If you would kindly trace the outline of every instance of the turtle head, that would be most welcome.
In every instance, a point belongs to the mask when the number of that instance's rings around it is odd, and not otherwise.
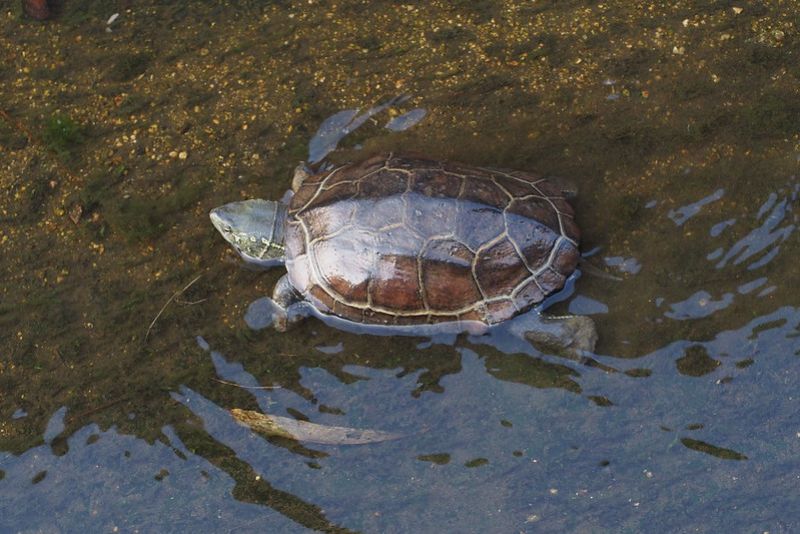
[[[229,203],[211,210],[210,215],[211,222],[228,243],[232,245],[246,262],[265,267],[270,267],[284,263],[284,232],[286,216],[286,205],[280,202],[257,199]]]

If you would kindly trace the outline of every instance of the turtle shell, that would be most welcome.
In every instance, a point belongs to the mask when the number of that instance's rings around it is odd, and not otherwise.
[[[306,178],[289,203],[286,230],[286,263],[290,284],[321,312],[364,324],[410,325],[474,320],[491,326],[527,310],[561,287],[577,266],[579,234],[572,208],[556,186],[539,177],[518,171],[474,167],[413,157],[383,155]]]

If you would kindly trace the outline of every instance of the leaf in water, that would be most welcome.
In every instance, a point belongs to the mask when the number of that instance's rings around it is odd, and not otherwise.
[[[270,436],[286,438],[305,442],[334,445],[354,445],[381,442],[400,438],[403,435],[386,432],[364,429],[322,425],[274,415],[269,415],[254,411],[238,409],[233,409],[229,412],[238,422],[249,427],[255,431]]]
[[[730,449],[728,449],[712,445],[702,441],[688,438],[682,438],[681,441],[687,448],[723,459],[728,460],[748,460],[747,456]]]

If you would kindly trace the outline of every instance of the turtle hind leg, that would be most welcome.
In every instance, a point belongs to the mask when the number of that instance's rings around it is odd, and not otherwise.
[[[258,330],[271,326],[280,332],[284,332],[309,315],[309,308],[288,280],[288,276],[284,275],[278,281],[274,289],[272,298],[264,297],[256,300],[249,306],[245,316],[245,320],[250,328]]]
[[[577,315],[555,316],[543,316],[534,311],[527,314],[525,320],[514,329],[516,334],[530,342],[536,347],[578,357],[582,357],[588,353],[593,353],[598,337],[594,322],[590,317]]]

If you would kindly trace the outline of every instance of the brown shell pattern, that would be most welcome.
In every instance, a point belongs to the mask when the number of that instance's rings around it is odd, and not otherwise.
[[[307,178],[289,205],[286,233],[287,270],[291,284],[320,311],[360,323],[406,325],[471,320],[493,325],[527,310],[561,287],[578,263],[579,230],[575,222],[573,209],[554,185],[534,175],[517,171],[478,168],[412,157],[383,155]]]

